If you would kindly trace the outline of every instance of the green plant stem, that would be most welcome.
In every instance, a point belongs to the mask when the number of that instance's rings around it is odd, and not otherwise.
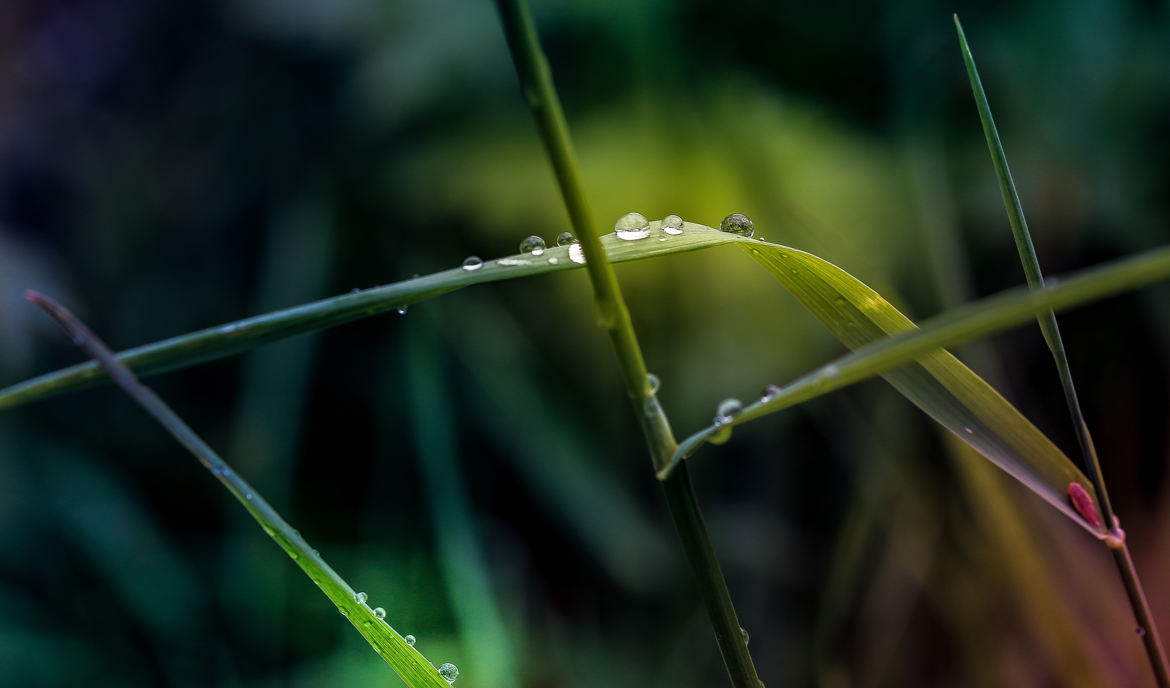
[[[582,246],[601,325],[607,330],[618,358],[622,375],[650,452],[655,472],[668,465],[678,446],[666,416],[649,381],[644,359],[612,265],[601,243],[600,233],[589,205],[565,119],[546,58],[540,45],[534,24],[524,0],[496,0],[501,20],[526,101],[532,112],[555,173],[570,219]],[[756,688],[761,685],[746,645],[722,572],[686,473],[678,472],[662,482],[671,512],[715,630],[717,642],[735,688]]]
[[[447,683],[430,664],[384,621],[378,618],[365,602],[356,600],[354,590],[320,556],[297,531],[184,422],[165,402],[139,380],[93,332],[64,307],[52,299],[29,289],[24,298],[43,308],[69,335],[73,343],[98,363],[121,389],[141,406],[212,473],[244,507],[270,536],[350,621],[390,666],[411,688],[449,688]]]
[[[1012,231],[1028,284],[1033,289],[1044,288],[1044,278],[1025,218],[1022,206],[974,59],[959,20],[956,14],[954,20],[965,64]],[[1071,417],[1087,475],[1097,494],[1105,527],[1116,531],[1120,529],[1107,492],[1097,453],[1082,412],[1059,327],[1054,312],[1049,310],[1038,315],[1038,322],[1055,362],[1069,413]],[[1112,547],[1114,559],[1126,589],[1155,678],[1161,688],[1170,688],[1170,672],[1165,654],[1134,564],[1122,536],[1119,547]]]

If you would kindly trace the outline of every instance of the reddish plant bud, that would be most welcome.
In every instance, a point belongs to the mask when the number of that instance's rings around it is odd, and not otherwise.
[[[1077,512],[1088,522],[1097,528],[1101,528],[1101,522],[1095,506],[1091,498],[1088,493],[1080,483],[1076,482],[1070,482],[1068,486],[1068,494],[1070,502]]]

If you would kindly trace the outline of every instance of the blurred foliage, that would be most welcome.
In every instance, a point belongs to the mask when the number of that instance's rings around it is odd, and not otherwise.
[[[112,345],[123,348],[294,303],[513,251],[523,235],[557,236],[568,223],[515,79],[492,4],[445,0],[159,3],[129,0],[10,1],[0,10],[0,359],[4,385],[76,361],[77,354],[19,294],[31,286],[64,300]],[[597,215],[674,213],[711,225],[730,211],[749,214],[761,235],[832,259],[916,318],[1023,281],[949,19],[958,10],[973,44],[1046,274],[1054,275],[1166,242],[1169,202],[1170,14],[1159,3],[963,3],[942,9],[918,0],[887,4],[535,2],[535,7]],[[580,273],[462,291],[411,309],[151,380],[150,384],[245,475],[430,658],[461,665],[460,686],[484,686],[459,635],[468,607],[435,545],[442,531],[426,501],[451,498],[417,463],[438,451],[413,427],[409,337],[427,331],[460,485],[475,532],[474,574],[489,582],[523,686],[723,685],[722,670]],[[770,685],[1141,685],[1148,672],[1108,555],[1002,476],[966,458],[885,384],[873,381],[741,430],[727,446],[706,449],[691,468],[762,677]],[[381,661],[184,452],[114,390],[101,388],[0,415],[0,685],[346,686],[396,683]],[[843,350],[820,325],[739,252],[728,248],[619,267],[650,368],[664,380],[660,397],[680,434],[710,420],[716,400],[791,379]],[[1061,321],[1085,411],[1156,613],[1170,627],[1166,424],[1170,319],[1162,287],[1069,313]],[[1036,327],[959,352],[1067,451],[1074,446],[1055,374]]]

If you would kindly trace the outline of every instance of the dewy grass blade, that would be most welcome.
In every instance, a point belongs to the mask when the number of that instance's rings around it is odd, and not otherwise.
[[[308,576],[405,682],[412,688],[449,688],[448,682],[441,677],[437,669],[412,647],[366,604],[364,593],[356,593],[262,497],[206,444],[178,415],[147,387],[141,384],[130,370],[119,362],[111,350],[63,306],[37,292],[27,291],[26,298],[45,309],[62,327],[78,347],[104,367],[117,384],[163,426],[207,468],[247,510],[265,531]]]
[[[1043,287],[1044,280],[1022,207],[980,77],[960,22],[956,14],[954,21],[973,93],[1011,227],[1028,283],[1033,288]],[[1113,528],[1116,521],[1100,467],[1099,459],[1081,409],[1058,324],[1052,310],[1038,314],[1039,325],[1053,357],[1090,482],[1096,491],[1106,527]],[[1170,668],[1155,624],[1135,569],[1122,539],[1120,547],[1111,547],[1139,626],[1145,630],[1142,637],[1156,679],[1162,688],[1170,688]],[[1070,497],[1076,500],[1080,486],[1069,485]],[[1091,512],[1084,517],[1089,520],[1095,517]]]

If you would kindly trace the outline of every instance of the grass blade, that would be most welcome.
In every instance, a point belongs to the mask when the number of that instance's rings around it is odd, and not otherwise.
[[[273,539],[350,621],[399,676],[412,688],[450,688],[448,684],[431,664],[384,621],[376,617],[373,610],[355,596],[355,592],[259,494],[225,462],[151,390],[140,383],[130,370],[118,362],[112,351],[66,309],[49,298],[29,290],[25,298],[44,308],[65,330],[74,343],[103,366],[119,386],[162,425],[220,481]]]
[[[954,19],[964,60],[1014,238],[1029,285],[1034,288],[1043,286],[1043,276],[1001,141],[971,52],[957,14]],[[1086,469],[1098,497],[1101,515],[1107,528],[1115,528],[1120,534],[1101,471],[1099,459],[1081,409],[1058,324],[1052,310],[1038,314],[1039,325],[1053,357]],[[1143,629],[1142,638],[1156,679],[1163,688],[1170,687],[1170,668],[1151,612],[1135,568],[1122,538],[1119,546],[1111,547],[1139,627]]]

